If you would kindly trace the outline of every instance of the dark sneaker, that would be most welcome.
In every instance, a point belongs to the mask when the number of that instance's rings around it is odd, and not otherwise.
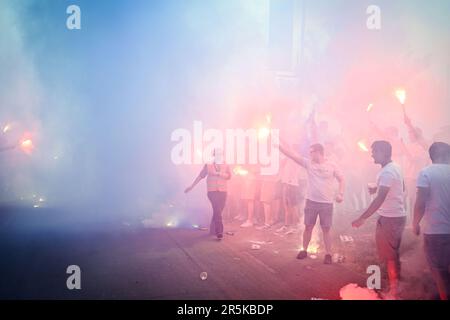
[[[217,238],[218,240],[222,240],[223,236],[223,234],[217,234]]]
[[[307,258],[307,251],[303,250],[299,252],[297,256],[298,257],[296,258],[301,260]]]
[[[324,264],[332,264],[332,256],[330,254],[326,254],[324,260]]]

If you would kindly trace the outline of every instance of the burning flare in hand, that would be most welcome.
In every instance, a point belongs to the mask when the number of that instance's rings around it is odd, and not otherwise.
[[[395,92],[395,94],[397,98],[401,104],[402,105],[404,105],[406,100],[406,91],[403,89],[397,89]]]

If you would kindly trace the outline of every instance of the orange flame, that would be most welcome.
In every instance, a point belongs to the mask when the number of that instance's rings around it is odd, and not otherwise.
[[[233,169],[234,174],[237,175],[244,176],[248,175],[248,170],[245,169],[239,166]]]
[[[20,147],[24,153],[31,154],[34,148],[34,145],[32,140],[29,136],[28,138],[28,134],[27,133],[24,137],[20,142]]]

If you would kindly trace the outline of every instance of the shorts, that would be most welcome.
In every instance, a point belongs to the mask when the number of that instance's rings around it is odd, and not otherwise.
[[[401,243],[402,235],[405,227],[406,221],[406,217],[388,217],[380,216],[377,223],[376,230],[376,243],[379,257],[381,261],[395,261],[399,264],[399,251]]]
[[[321,203],[312,201],[307,199],[304,211],[305,209],[304,222],[305,226],[314,226],[319,215],[321,227],[326,228],[331,228],[332,224],[333,207],[333,203]]]
[[[269,203],[273,201],[274,200],[280,199],[281,195],[281,186],[279,182],[273,181],[263,181],[261,185],[260,197],[260,201],[265,203]]]
[[[287,205],[293,207],[293,206],[297,206],[300,202],[300,189],[298,186],[282,183],[282,190],[284,201],[286,201]]]
[[[241,192],[241,199],[244,200],[259,200],[261,188],[261,183],[257,180],[250,179],[246,179],[243,184]]]
[[[424,247],[426,258],[431,269],[442,271],[448,271],[450,266],[450,234],[424,234]]]

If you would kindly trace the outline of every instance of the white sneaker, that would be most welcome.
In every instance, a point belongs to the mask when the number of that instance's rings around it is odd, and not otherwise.
[[[286,235],[290,235],[296,233],[297,231],[296,229],[291,227],[292,228],[286,228],[285,236]]]
[[[288,229],[288,227],[284,225],[282,227],[276,230],[277,233],[286,232]]]
[[[244,228],[253,227],[253,223],[250,221],[248,220],[242,224],[241,225],[240,227]]]

